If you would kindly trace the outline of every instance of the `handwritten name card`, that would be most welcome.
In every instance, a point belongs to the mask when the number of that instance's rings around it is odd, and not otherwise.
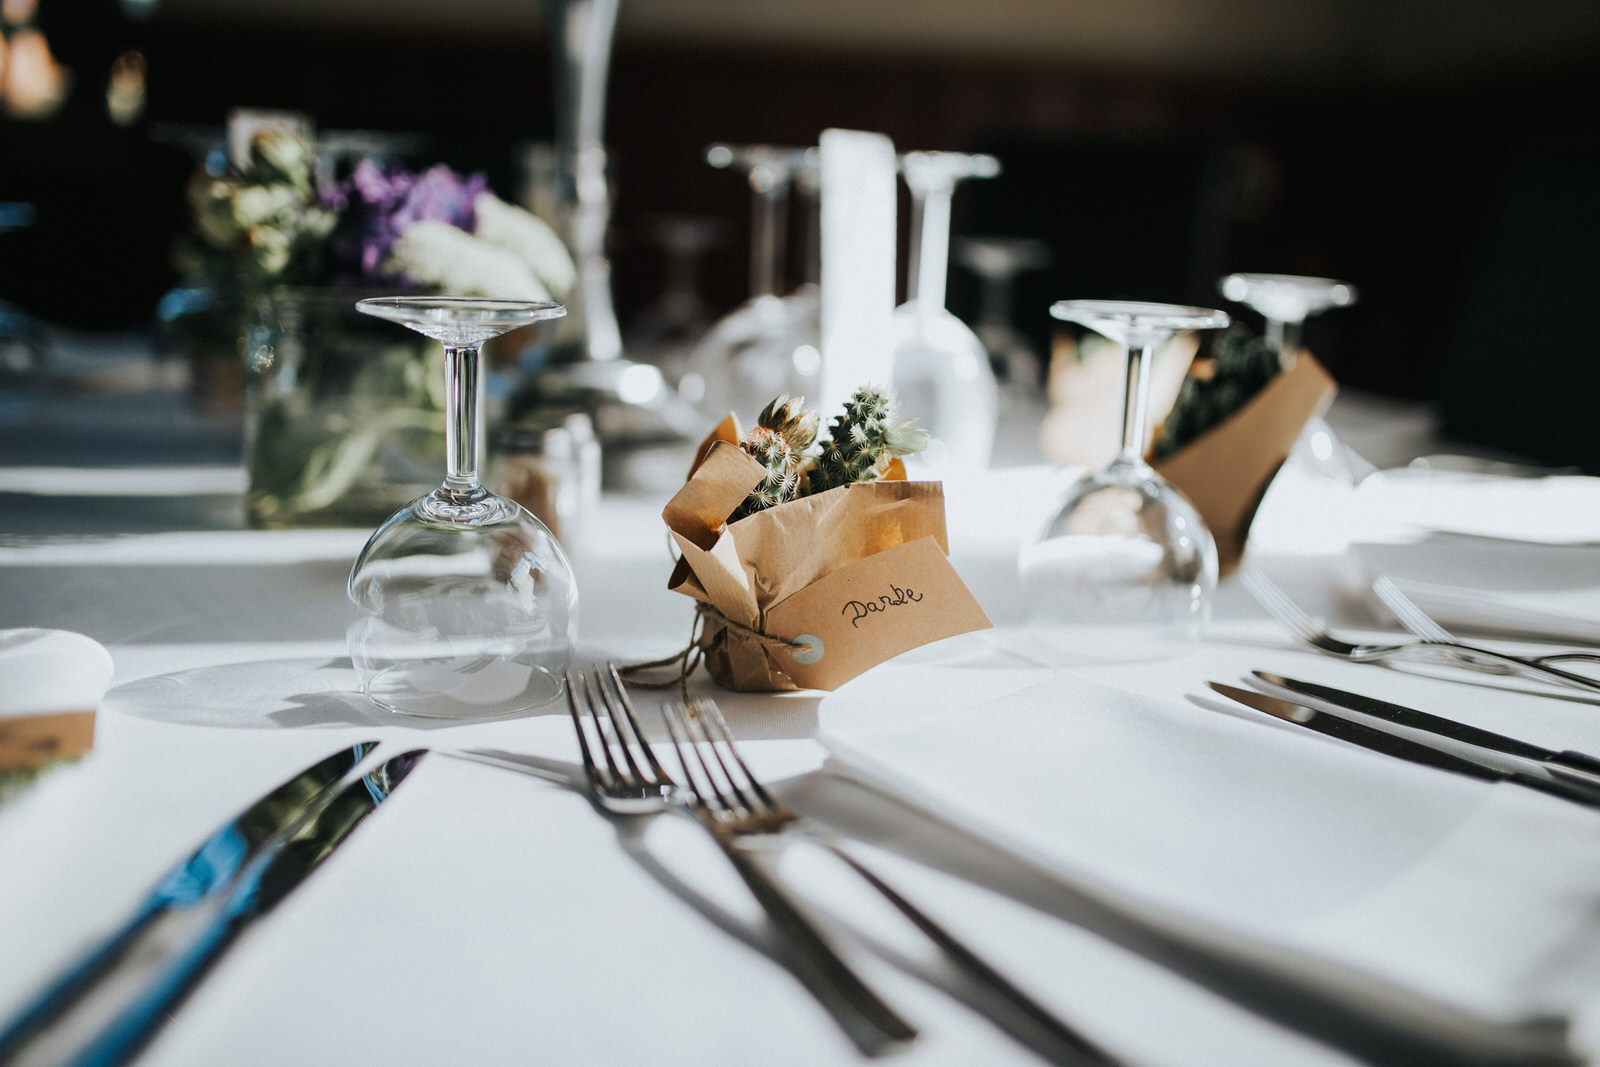
[[[989,619],[956,573],[935,538],[928,536],[879,552],[834,571],[772,607],[767,614],[764,632],[803,644],[801,649],[774,652],[782,671],[803,688],[833,689],[880,662],[931,641],[990,627]]]

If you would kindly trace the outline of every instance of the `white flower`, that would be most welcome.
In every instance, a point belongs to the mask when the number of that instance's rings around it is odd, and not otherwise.
[[[421,220],[410,225],[394,243],[384,266],[385,271],[406,275],[419,284],[437,287],[451,294],[548,302],[550,293],[534,276],[522,259],[507,250],[439,220]]]
[[[564,297],[571,291],[576,279],[576,267],[563,241],[544,220],[520,207],[507,203],[488,191],[475,198],[476,236],[517,256],[551,293]]]
[[[243,229],[251,229],[286,217],[299,207],[303,198],[301,194],[289,185],[247,185],[236,189],[232,199],[232,212],[237,225]]]

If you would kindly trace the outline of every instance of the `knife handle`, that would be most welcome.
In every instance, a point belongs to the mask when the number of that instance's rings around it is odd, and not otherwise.
[[[124,958],[130,955],[163,913],[159,908],[147,904],[115,932],[107,937],[42,990],[0,1029],[0,1067],[16,1062],[23,1050],[61,1018]]]
[[[195,983],[232,937],[233,923],[215,906],[148,912],[46,991],[0,1036],[0,1065],[48,1064],[52,1067],[106,1067],[127,1062],[140,1051],[166,1019],[172,1004]]]
[[[1507,776],[1507,780],[1571,801],[1600,809],[1600,782],[1585,776],[1579,776],[1556,765],[1545,764],[1546,768],[1552,777],[1542,777],[1538,775],[1516,772]]]
[[[1600,759],[1581,752],[1570,750],[1566,750],[1557,754],[1554,758],[1562,765],[1581,771],[1600,776]]]

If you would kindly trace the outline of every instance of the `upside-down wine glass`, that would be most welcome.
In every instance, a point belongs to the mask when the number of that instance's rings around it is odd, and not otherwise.
[[[951,206],[955,185],[963,179],[996,177],[1001,167],[995,157],[948,152],[910,152],[901,157],[901,169],[912,198],[907,301],[894,311],[894,385],[904,412],[915,417],[932,438],[919,463],[936,473],[987,468],[993,450],[999,406],[998,388],[986,349],[973,330],[945,308],[951,229]]]
[[[788,197],[796,170],[805,163],[805,150],[764,145],[733,146],[718,144],[707,149],[707,162],[716,167],[744,169],[752,192],[751,297],[715,324],[695,348],[679,386],[680,395],[714,421],[733,411],[749,421],[778,394],[815,395],[821,370],[820,338],[813,317],[806,315],[803,307],[778,295],[778,268],[782,261]]]
[[[1108,466],[1079,477],[1038,539],[1020,553],[1019,574],[1029,604],[1030,634],[1049,658],[1107,661],[1153,659],[1180,654],[1201,636],[1219,572],[1214,539],[1193,505],[1145,462],[1148,373],[1155,350],[1179,331],[1223,328],[1229,322],[1227,314],[1211,309],[1128,301],[1075,300],[1058,302],[1051,309],[1052,317],[1082,325],[1119,344],[1127,364],[1121,450]]]
[[[1264,317],[1264,339],[1279,351],[1281,365],[1288,369],[1301,349],[1304,320],[1329,309],[1351,306],[1359,296],[1353,284],[1324,277],[1258,273],[1235,273],[1224,276],[1218,283],[1223,297],[1252,308]],[[1312,416],[1303,430],[1299,441],[1308,452],[1311,467],[1326,476],[1353,483],[1372,467],[1343,444],[1321,416]]]
[[[981,285],[979,308],[973,330],[988,351],[992,365],[1002,385],[1041,392],[1045,383],[1045,362],[1033,344],[1017,327],[1012,318],[1013,287],[1016,277],[1026,271],[1047,266],[1050,257],[1048,245],[1035,239],[984,236],[959,238],[954,243],[957,259],[979,279]]]
[[[478,408],[480,345],[510,329],[565,314],[560,304],[445,296],[365,298],[355,305],[360,312],[393,321],[443,343],[446,359],[446,474],[441,487],[401,508],[375,531],[357,558],[347,584],[354,615],[347,632],[350,653],[365,693],[375,704],[395,712],[445,719],[491,718],[522,713],[559,697],[576,638],[578,600],[571,564],[555,536],[525,508],[482,487],[478,475],[480,420]]]

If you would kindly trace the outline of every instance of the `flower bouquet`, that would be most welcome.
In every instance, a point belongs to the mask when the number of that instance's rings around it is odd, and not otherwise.
[[[371,525],[437,482],[444,427],[439,346],[354,313],[356,299],[382,293],[428,291],[527,300],[561,299],[576,280],[574,264],[559,236],[541,219],[494,196],[482,175],[463,176],[440,164],[419,173],[362,160],[341,180],[318,176],[312,144],[282,126],[263,126],[251,135],[245,160],[220,175],[201,170],[187,187],[195,228],[178,246],[177,263],[188,273],[206,316],[180,316],[179,323],[234,337],[233,360],[242,357],[247,379],[246,452],[249,518],[257,526],[320,524]]]
[[[681,659],[683,678],[700,659],[717,682],[736,691],[831,689],[890,657],[934,640],[990,626],[989,621],[948,561],[942,489],[938,483],[906,481],[902,457],[921,450],[928,435],[896,416],[892,398],[880,389],[859,389],[819,441],[819,419],[798,400],[783,395],[769,404],[746,435],[731,414],[704,442],[687,482],[662,513],[682,556],[668,587],[697,601],[698,635]]]

